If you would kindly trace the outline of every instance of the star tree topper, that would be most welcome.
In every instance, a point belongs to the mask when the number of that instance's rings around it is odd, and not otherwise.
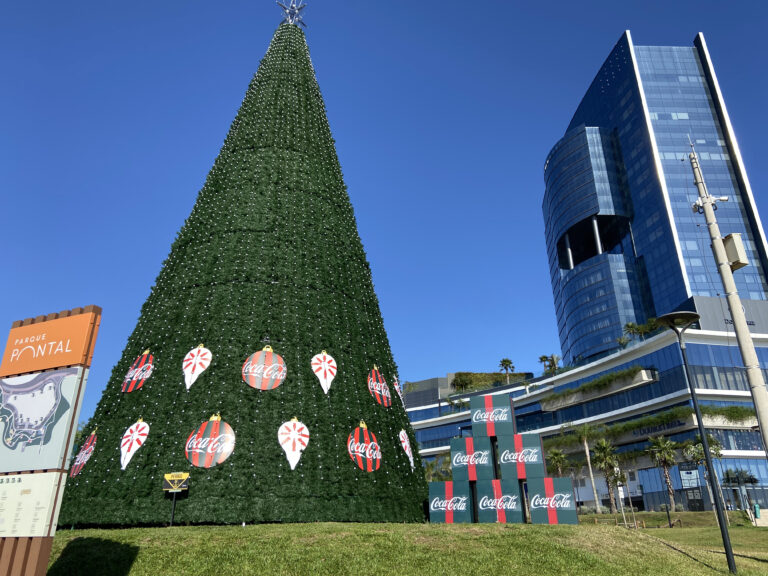
[[[290,24],[300,24],[306,28],[306,24],[302,20],[303,17],[301,13],[304,8],[306,8],[306,4],[304,4],[304,0],[299,0],[299,3],[295,0],[291,0],[289,5],[287,7],[284,3],[277,0],[277,4],[281,7],[285,15],[285,20]]]

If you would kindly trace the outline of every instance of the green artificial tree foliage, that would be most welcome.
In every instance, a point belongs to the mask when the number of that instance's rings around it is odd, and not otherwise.
[[[190,472],[189,492],[176,506],[176,523],[223,523],[333,521],[424,521],[422,504],[427,492],[416,440],[394,383],[397,372],[335,148],[304,34],[296,25],[285,22],[278,27],[192,211],[177,236],[86,431],[98,426],[98,439],[93,454],[78,476],[68,479],[59,525],[134,525],[167,523],[172,505],[161,489],[164,473]],[[217,412],[233,429],[237,440],[230,458],[210,469],[195,467],[184,456],[188,436]],[[268,344],[284,359],[288,374],[280,387],[263,391],[249,387],[240,375],[245,360]],[[372,472],[361,471],[347,452],[347,439],[362,420],[375,436],[382,452],[380,468]],[[294,471],[278,441],[278,427],[295,416],[308,427],[311,438]],[[120,442],[124,431],[141,417],[150,427],[149,436],[124,470],[120,468]],[[133,362],[147,348],[154,357],[154,371],[139,390],[124,394],[120,385]],[[182,370],[182,358],[201,343],[213,353],[212,363],[187,391]],[[326,395],[311,367],[311,358],[325,349],[335,358],[339,371]],[[375,364],[390,386],[392,406],[380,405],[369,391],[367,378]],[[414,455],[413,468],[398,435],[405,429]]]

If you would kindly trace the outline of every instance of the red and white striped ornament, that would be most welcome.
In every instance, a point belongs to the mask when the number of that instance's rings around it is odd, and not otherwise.
[[[402,446],[405,452],[409,459],[412,470],[414,469],[414,461],[413,454],[408,436],[405,430],[401,430],[399,433],[399,438]]]
[[[127,429],[122,437],[121,444],[121,469],[125,470],[133,456],[140,447],[143,446],[147,439],[149,431],[149,425],[140,419]]]
[[[324,350],[321,353],[314,356],[311,361],[311,365],[314,372],[318,379],[325,394],[328,394],[331,384],[337,373],[338,368],[335,359]]]
[[[398,394],[402,403],[403,397],[402,388],[399,382],[397,377],[396,376],[393,385]]]
[[[372,472],[380,468],[382,457],[381,450],[374,433],[368,430],[367,426],[364,421],[361,421],[359,427],[355,428],[349,436],[347,444],[349,456],[357,465],[362,471]]]
[[[202,423],[196,430],[191,433],[186,442],[185,453],[186,458],[192,465],[203,468],[211,468],[224,462],[232,453],[235,447],[235,433],[228,423],[222,421],[220,414],[215,414],[207,421]]]
[[[300,459],[303,451],[307,447],[310,437],[309,431],[305,425],[296,418],[294,418],[290,421],[285,422],[278,428],[278,439],[286,455],[292,470],[294,470]]]
[[[95,448],[95,444],[97,439],[96,433],[96,429],[89,435],[89,436],[79,451],[71,468],[69,476],[74,477],[78,475],[92,455]]]
[[[257,352],[248,357],[242,368],[242,378],[250,387],[262,390],[270,390],[279,387],[285,379],[287,374],[287,367],[282,357],[278,354],[274,352],[270,346],[265,346],[262,351]]]
[[[136,359],[127,373],[122,384],[121,391],[127,393],[140,389],[148,378],[152,375],[154,368],[154,359],[148,348]]]
[[[368,379],[368,388],[370,393],[376,400],[379,404],[389,408],[392,404],[391,394],[387,384],[377,367],[374,365],[373,369],[369,372]]]
[[[182,369],[184,374],[187,391],[189,390],[199,376],[207,369],[210,364],[212,359],[212,352],[201,344],[197,347],[189,351],[183,360]]]

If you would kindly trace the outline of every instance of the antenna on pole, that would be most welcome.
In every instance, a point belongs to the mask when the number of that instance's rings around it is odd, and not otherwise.
[[[300,12],[308,5],[304,4],[304,0],[299,0],[299,3],[295,0],[291,0],[289,5],[286,6],[283,2],[277,0],[276,3],[280,6],[284,13],[286,21],[290,24],[299,24],[305,27],[307,26],[303,21],[303,16]]]

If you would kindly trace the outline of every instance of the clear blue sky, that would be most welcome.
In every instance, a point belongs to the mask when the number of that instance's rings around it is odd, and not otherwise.
[[[510,357],[518,369],[540,373],[539,355],[559,352],[541,213],[543,163],[552,145],[560,138],[592,78],[624,30],[629,28],[637,45],[691,45],[697,31],[705,33],[763,219],[768,217],[766,142],[768,89],[765,36],[768,2],[687,2],[407,2],[403,0],[315,0],[306,8],[307,37],[391,343],[403,380],[417,380],[460,370],[494,371],[502,357]],[[0,10],[0,227],[5,275],[0,292],[0,344],[13,320],[89,304],[103,306],[103,320],[81,419],[90,417],[177,232],[190,211],[281,16],[272,0],[65,3],[46,1],[5,2]]]

